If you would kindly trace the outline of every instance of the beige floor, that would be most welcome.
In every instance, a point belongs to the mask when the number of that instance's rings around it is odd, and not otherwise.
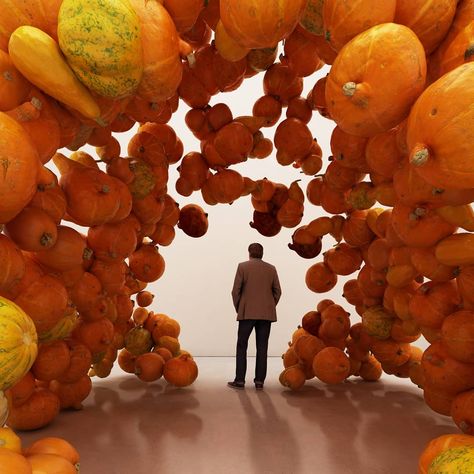
[[[255,392],[252,383],[242,392],[225,387],[225,381],[232,379],[234,359],[230,358],[197,358],[201,376],[192,387],[185,389],[170,388],[163,380],[148,385],[117,369],[110,378],[94,381],[94,390],[85,403],[85,410],[78,412],[63,412],[51,426],[40,431],[22,434],[25,445],[42,436],[64,436],[80,450],[82,474],[248,474],[258,473],[271,474],[415,474],[417,459],[424,446],[431,438],[457,430],[450,419],[434,413],[423,403],[420,390],[405,381],[388,376],[378,383],[364,383],[357,379],[339,386],[328,387],[312,379],[300,392],[294,393],[284,390],[277,380],[283,364],[279,358],[271,358],[265,392]],[[249,359],[249,376],[254,366],[254,359]]]

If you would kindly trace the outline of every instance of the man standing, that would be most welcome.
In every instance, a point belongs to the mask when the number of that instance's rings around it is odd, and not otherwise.
[[[281,290],[276,268],[272,265],[262,260],[263,254],[263,246],[258,243],[253,243],[248,246],[249,260],[245,262],[239,263],[235,277],[232,293],[233,303],[237,313],[237,321],[239,321],[236,357],[236,375],[234,380],[227,385],[233,388],[243,389],[245,385],[245,379],[247,364],[247,349],[249,336],[254,328],[256,336],[256,362],[254,383],[257,390],[262,390],[267,370],[267,349],[271,323],[276,321],[276,306],[280,298]]]

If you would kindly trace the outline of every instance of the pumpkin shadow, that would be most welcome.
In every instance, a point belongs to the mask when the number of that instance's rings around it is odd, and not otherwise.
[[[308,382],[300,392],[282,392],[282,396],[291,407],[299,408],[303,416],[316,424],[323,434],[331,464],[334,468],[334,472],[415,472],[418,458],[427,442],[433,438],[443,434],[455,432],[456,428],[449,418],[431,411],[423,401],[422,392],[410,387],[404,387],[385,378],[378,382],[367,382],[360,380],[350,380],[338,385],[325,385],[318,381]],[[344,455],[340,456],[343,448]]]

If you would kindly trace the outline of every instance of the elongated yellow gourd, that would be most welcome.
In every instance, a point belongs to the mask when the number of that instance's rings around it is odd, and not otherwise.
[[[12,386],[26,374],[33,364],[37,354],[37,333],[33,322],[19,306],[7,299],[0,297],[0,390],[5,390]]]
[[[31,82],[46,93],[67,105],[75,109],[88,118],[95,119],[100,116],[100,109],[87,89],[78,79],[65,60],[56,41],[40,29],[26,25],[18,28],[14,31],[9,40],[9,54],[16,68]]]

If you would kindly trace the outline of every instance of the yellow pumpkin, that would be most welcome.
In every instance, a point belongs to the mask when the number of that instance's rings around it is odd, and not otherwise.
[[[138,17],[128,0],[64,0],[59,11],[58,22],[58,38],[60,47],[67,61],[80,80],[91,90],[102,96],[113,98],[118,98],[130,95],[137,89],[143,73],[143,60],[140,25]]]
[[[14,385],[17,381],[21,379],[31,367],[37,355],[37,336],[34,324],[30,317],[25,314],[21,308],[14,303],[0,296],[0,390],[5,390]]]
[[[77,110],[87,117],[92,119],[100,117],[100,109],[89,92],[76,77],[62,55],[57,42],[50,36],[39,29],[32,26],[21,26],[14,31],[9,40],[9,54],[15,66],[28,80],[48,94],[67,105]]]
[[[0,427],[0,447],[3,448],[8,449],[14,452],[21,454],[22,450],[21,439],[11,428],[7,427]]]
[[[469,474],[474,472],[474,446],[458,446],[441,452],[431,463],[428,469],[428,474]]]

